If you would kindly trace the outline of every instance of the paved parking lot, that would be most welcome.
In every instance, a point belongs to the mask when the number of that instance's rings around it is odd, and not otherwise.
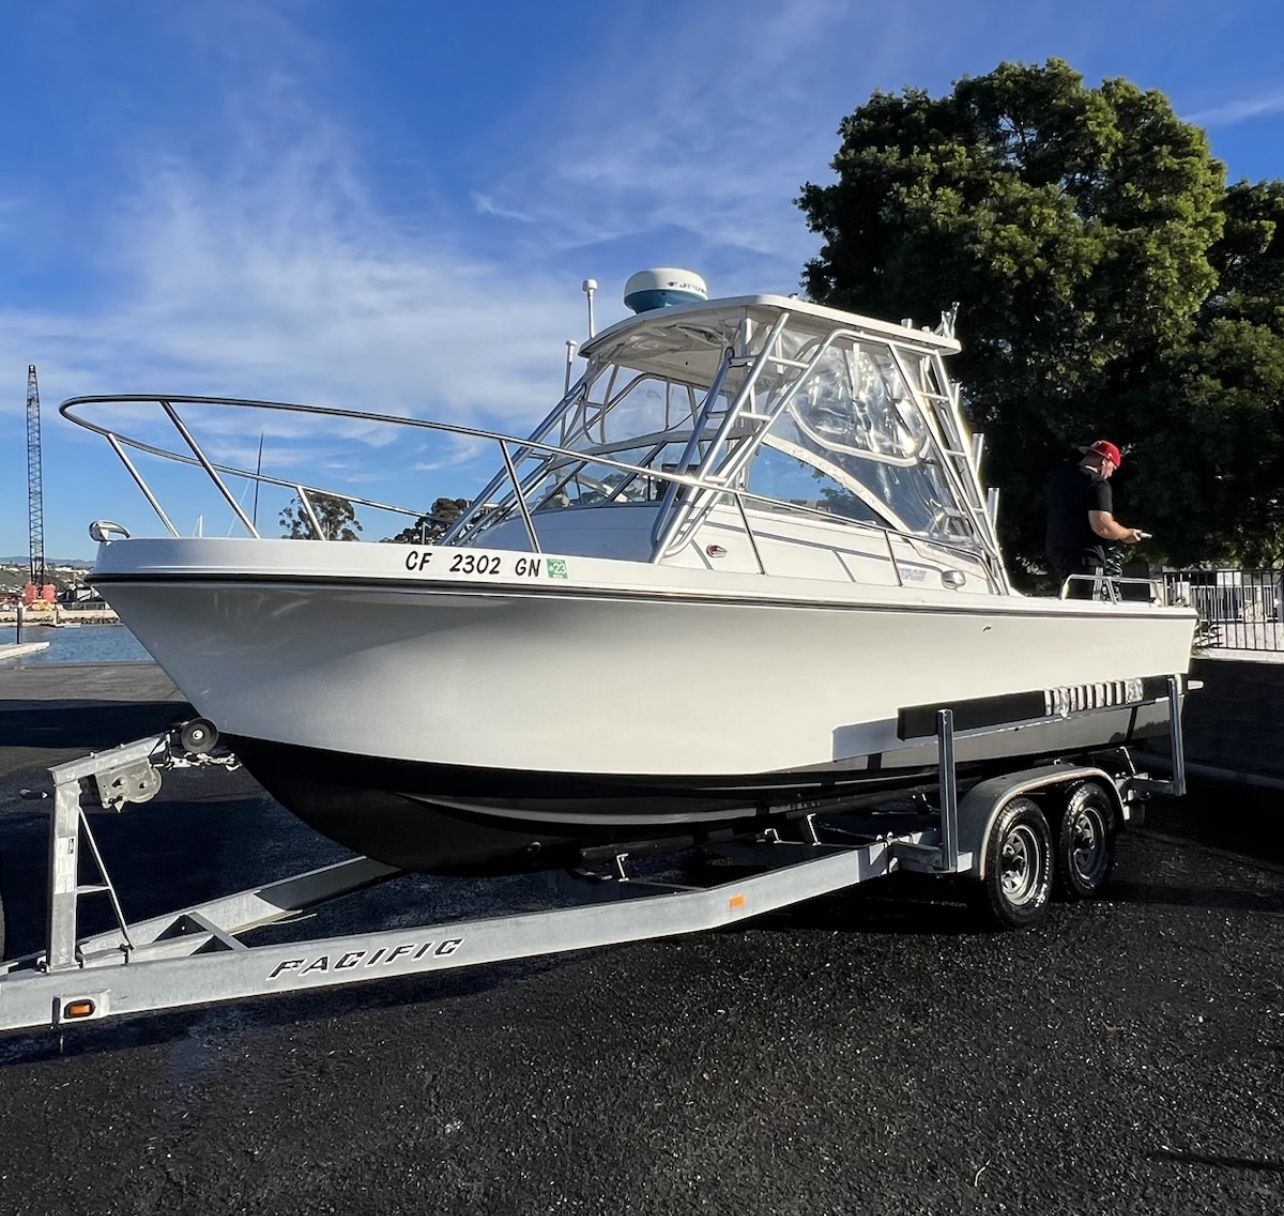
[[[1271,805],[1211,790],[1178,807],[1158,807],[1150,828],[1126,836],[1108,898],[1086,906],[1057,906],[1038,929],[1004,936],[979,932],[935,884],[893,879],[717,933],[305,994],[0,1039],[0,1212],[610,1212],[615,1213],[1278,1212],[1284,1187],[1284,869]],[[143,915],[328,859],[333,850],[264,797],[247,777],[180,773],[155,802],[94,823],[132,914]],[[171,710],[139,669],[131,707],[116,705],[117,677],[80,680],[81,706],[30,707],[31,688],[0,681],[0,862],[15,952],[35,947],[40,931],[45,814],[16,794],[39,779],[39,766],[161,726]],[[394,885],[356,897],[303,927],[307,933],[341,932],[379,914],[407,923],[539,901],[552,880],[540,877],[491,883],[410,880],[413,909]]]

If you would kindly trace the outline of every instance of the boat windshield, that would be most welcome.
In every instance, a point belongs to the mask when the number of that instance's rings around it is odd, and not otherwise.
[[[842,336],[817,353],[815,339],[799,342],[791,354],[796,361],[813,360],[812,370],[768,428],[760,451],[750,468],[750,489],[768,452],[789,455],[813,482],[833,482],[824,497],[836,503],[854,498],[901,530],[956,542],[968,536],[932,442],[930,426],[916,404],[889,346]],[[784,396],[789,389],[786,365],[782,372],[764,377],[766,394]],[[781,345],[792,346],[788,330]]]
[[[518,459],[523,502],[531,513],[604,504],[662,503],[670,542],[682,528],[676,520],[699,517],[736,494],[755,509],[814,509],[853,521],[996,553],[955,394],[945,379],[940,340],[853,317],[849,325],[758,303],[648,314],[608,332],[590,346],[584,379],[530,439],[563,451],[526,449]],[[504,498],[501,475],[485,500],[498,507],[465,531],[476,535],[515,511],[515,495]],[[658,474],[693,474],[703,484],[682,491]]]
[[[528,501],[536,511],[608,502],[624,503],[654,500],[663,488],[662,481],[645,476],[645,470],[674,470],[691,438],[709,386],[612,362],[598,366],[582,392],[562,417],[557,431],[548,440],[556,446],[589,456],[609,459],[610,465],[565,455],[550,457],[542,471],[542,477]]]

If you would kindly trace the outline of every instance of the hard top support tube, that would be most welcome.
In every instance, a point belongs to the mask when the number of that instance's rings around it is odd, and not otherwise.
[[[666,549],[672,535],[689,512],[695,495],[691,492],[687,493],[680,508],[676,507],[678,495],[681,488],[676,482],[669,482],[653,528],[651,562],[658,562]],[[691,468],[694,457],[698,454],[700,441],[716,405],[724,382],[733,364],[734,350],[728,347],[706,396],[705,401],[677,467],[685,470]]]

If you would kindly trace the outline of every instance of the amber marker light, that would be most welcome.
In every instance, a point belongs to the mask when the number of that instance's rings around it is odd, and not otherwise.
[[[62,1015],[64,1019],[80,1019],[92,1017],[96,1009],[95,1001],[86,998],[68,1002],[63,1008]]]
[[[745,908],[747,901],[744,894],[737,894],[730,897],[729,902],[729,906],[730,910],[737,911]]]

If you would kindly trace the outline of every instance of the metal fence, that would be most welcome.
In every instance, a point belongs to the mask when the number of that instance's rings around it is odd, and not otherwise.
[[[1214,569],[1167,570],[1163,572],[1167,602],[1195,607],[1200,619],[1196,644],[1205,648],[1284,652],[1284,569],[1256,569],[1220,568]]]

